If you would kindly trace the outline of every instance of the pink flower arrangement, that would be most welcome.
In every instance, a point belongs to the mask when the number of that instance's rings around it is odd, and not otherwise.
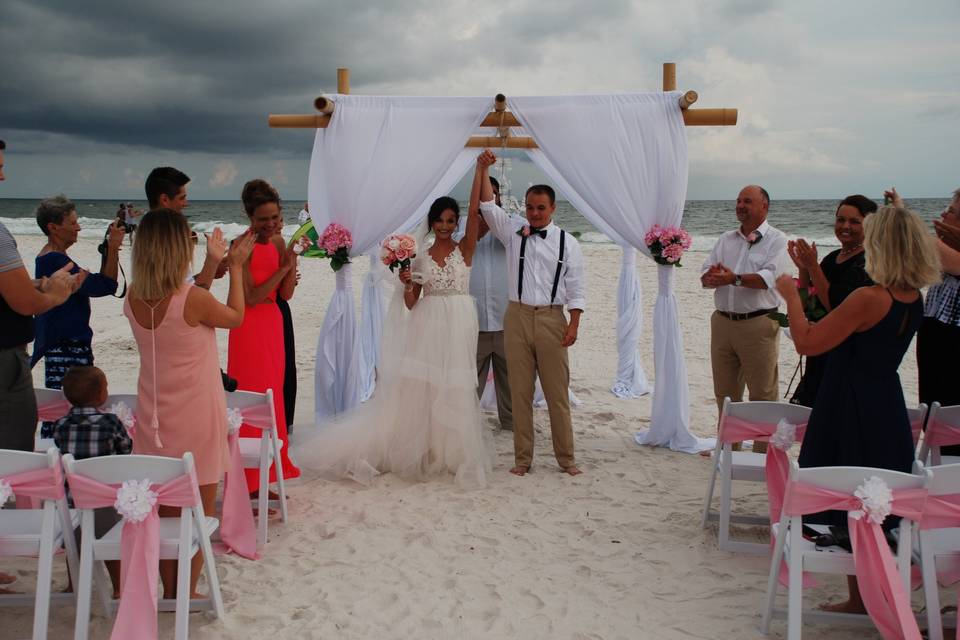
[[[398,267],[402,269],[407,268],[416,254],[416,241],[412,236],[404,234],[396,234],[385,239],[382,245],[381,254],[381,261],[393,271]]]
[[[649,249],[654,260],[659,264],[679,267],[682,266],[680,262],[683,253],[692,246],[692,238],[687,231],[678,227],[662,227],[656,224],[644,235],[644,242]]]
[[[352,235],[348,229],[338,223],[330,223],[324,230],[318,239],[316,243],[326,256],[331,259],[331,268],[336,272],[346,264],[350,264],[349,255],[349,251],[352,247],[353,243]]]

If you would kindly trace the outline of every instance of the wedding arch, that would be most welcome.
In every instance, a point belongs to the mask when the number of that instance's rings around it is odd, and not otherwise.
[[[316,355],[316,419],[320,421],[354,407],[372,391],[383,308],[377,285],[384,271],[377,258],[380,241],[389,234],[416,225],[436,197],[447,194],[472,167],[479,148],[522,149],[584,217],[623,249],[618,295],[618,371],[612,391],[622,397],[636,397],[649,391],[638,353],[642,314],[635,262],[637,251],[650,256],[643,237],[653,225],[680,226],[686,196],[688,168],[685,126],[735,126],[736,108],[692,109],[697,93],[677,91],[675,63],[663,64],[663,91],[625,94],[511,97],[414,97],[350,95],[348,69],[337,69],[337,93],[315,99],[316,114],[268,116],[269,127],[317,129],[309,172],[308,198],[311,217],[318,230],[335,221],[353,232],[352,257],[369,256],[371,268],[363,286],[361,326],[357,329],[349,263],[336,273],[336,287],[321,328]],[[677,303],[673,289],[674,267],[658,265],[658,290],[654,310],[654,383],[650,430],[638,436],[638,442],[685,451],[696,449],[697,439],[690,433],[688,385]],[[496,128],[496,135],[475,135],[480,128]],[[513,129],[523,129],[527,135],[515,135]]]

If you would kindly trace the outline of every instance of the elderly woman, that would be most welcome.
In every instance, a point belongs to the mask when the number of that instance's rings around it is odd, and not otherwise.
[[[800,287],[814,292],[823,308],[828,312],[837,307],[856,289],[873,284],[865,269],[864,240],[864,222],[867,215],[877,211],[877,203],[862,195],[852,195],[843,199],[837,207],[834,227],[835,235],[842,247],[830,253],[818,262],[816,243],[808,243],[802,239],[788,242],[788,253],[799,271]],[[825,355],[806,357],[806,369],[791,400],[795,404],[812,406],[824,374],[827,359]]]
[[[124,229],[115,222],[110,225],[104,255],[99,273],[87,273],[81,270],[66,252],[76,242],[81,229],[74,204],[62,194],[42,201],[36,211],[37,224],[48,239],[35,260],[35,277],[40,278],[48,277],[72,262],[71,273],[79,273],[83,283],[64,304],[37,316],[31,367],[44,357],[45,373],[45,387],[53,389],[61,389],[63,376],[73,366],[88,366],[95,363],[91,345],[93,333],[89,323],[91,311],[90,298],[108,296],[116,293],[119,253],[124,235]],[[52,437],[52,423],[43,423],[40,437]]]
[[[901,206],[886,206],[867,218],[865,232],[866,270],[876,285],[859,288],[815,325],[807,322],[794,279],[785,275],[777,279],[777,289],[786,301],[793,340],[799,354],[808,356],[829,353],[827,368],[813,406],[798,461],[801,467],[854,466],[883,468],[910,473],[914,458],[912,434],[897,368],[924,318],[920,290],[940,280],[940,263],[933,239],[918,215]],[[811,522],[837,525],[831,529],[836,540],[845,532],[845,513],[825,512],[804,519]],[[850,580],[850,601],[828,607],[833,611],[865,612],[854,578]]]
[[[930,405],[935,401],[945,406],[960,405],[960,391],[953,379],[956,365],[960,360],[960,252],[943,241],[951,241],[951,232],[960,227],[960,189],[953,192],[952,200],[935,225],[938,234],[937,247],[942,265],[942,281],[928,289],[924,310],[924,318],[917,338],[917,353],[920,402]],[[960,444],[942,448],[942,453],[949,455],[960,455]]]

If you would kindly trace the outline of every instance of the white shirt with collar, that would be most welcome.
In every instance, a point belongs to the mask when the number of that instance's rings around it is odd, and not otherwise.
[[[503,320],[508,300],[509,279],[506,248],[492,232],[488,232],[477,243],[473,257],[470,278],[470,294],[474,297],[477,308],[479,327],[480,332],[494,332],[503,330]]]
[[[746,313],[766,309],[774,309],[778,307],[781,299],[775,288],[775,281],[782,269],[786,256],[787,239],[784,233],[773,227],[765,220],[756,231],[762,236],[759,241],[751,245],[739,229],[724,233],[716,242],[710,254],[702,266],[701,275],[716,263],[721,263],[737,275],[758,274],[767,285],[767,289],[755,289],[742,286],[727,285],[716,288],[714,292],[716,309],[730,313]]]
[[[506,250],[508,273],[508,300],[534,306],[546,306],[552,304],[563,304],[569,309],[585,310],[583,256],[578,240],[570,233],[565,233],[564,250],[564,263],[558,283],[556,296],[551,303],[551,294],[559,260],[560,228],[552,223],[545,227],[547,237],[529,236],[526,244],[523,280],[523,300],[518,299],[518,289],[520,249],[523,237],[516,232],[528,224],[526,220],[510,216],[492,201],[480,203],[481,213],[492,231],[503,244]]]

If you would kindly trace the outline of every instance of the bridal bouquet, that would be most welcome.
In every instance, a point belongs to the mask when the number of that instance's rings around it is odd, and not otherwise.
[[[678,267],[682,266],[680,262],[683,253],[692,246],[692,238],[687,231],[678,227],[662,227],[657,223],[645,234],[644,241],[654,259],[658,264]]]
[[[384,240],[380,256],[381,260],[392,272],[398,267],[402,269],[409,267],[412,259],[416,254],[416,241],[412,236],[404,234],[397,234],[388,237]]]

